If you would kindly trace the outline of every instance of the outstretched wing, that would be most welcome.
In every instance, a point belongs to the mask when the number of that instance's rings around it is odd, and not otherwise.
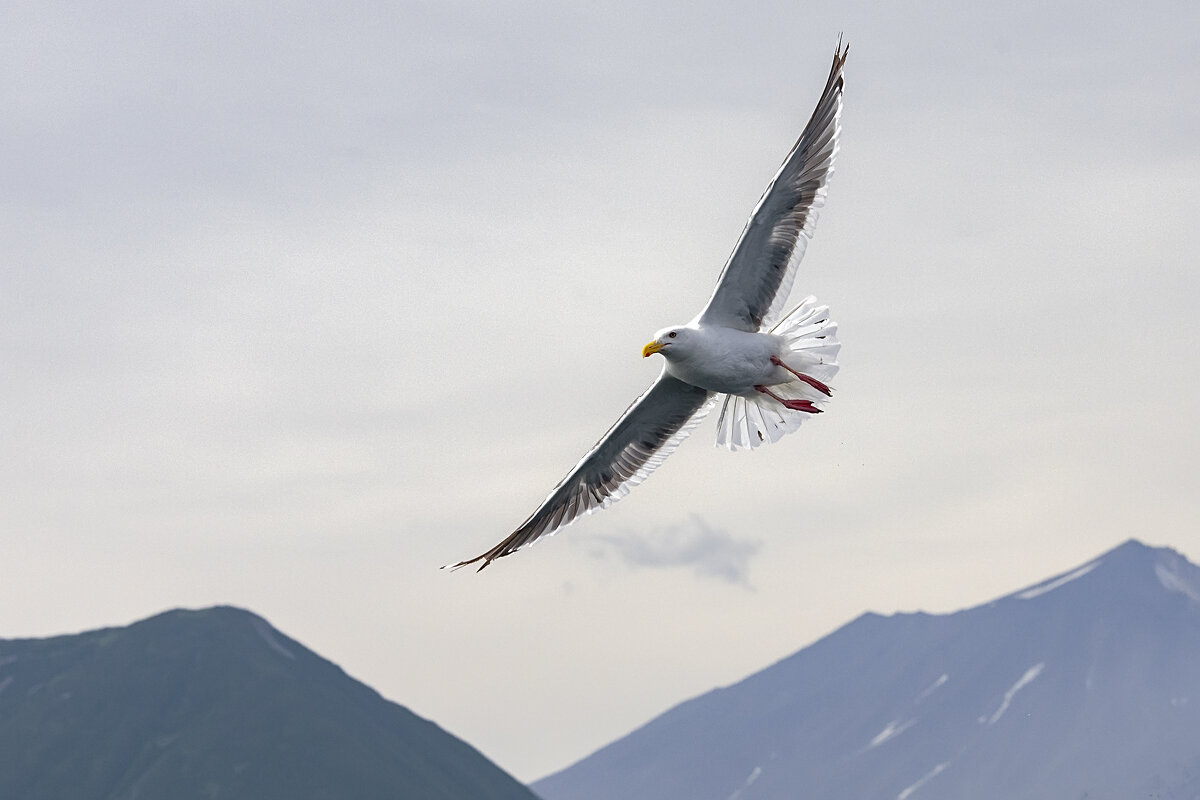
[[[848,51],[839,42],[825,89],[808,124],[757,205],[725,267],[709,302],[698,318],[699,322],[716,324],[756,332],[780,316],[790,292],[797,268],[813,230],[818,211],[824,204],[827,184],[838,148],[843,89],[843,70]]]
[[[712,407],[710,392],[666,375],[665,370],[650,388],[631,405],[616,423],[521,526],[497,545],[479,556],[453,565],[457,568],[482,561],[480,571],[493,560],[510,554],[542,537],[552,534],[584,514],[609,506],[641,482],[669,456]]]

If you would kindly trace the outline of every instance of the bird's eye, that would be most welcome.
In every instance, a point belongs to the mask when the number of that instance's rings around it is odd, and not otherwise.
[[[676,338],[678,332],[672,331],[668,333],[668,337],[671,338]]]

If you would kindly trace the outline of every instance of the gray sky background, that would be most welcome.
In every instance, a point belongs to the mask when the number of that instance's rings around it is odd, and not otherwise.
[[[1200,186],[1200,5],[1184,3],[922,3],[377,3],[7,3],[0,7],[0,486],[0,636],[41,636],[129,622],[171,607],[230,603],[250,608],[390,697],[445,726],[525,781],[558,769],[678,701],[767,666],[865,610],[956,610],[1066,569],[1132,536],[1199,558],[1200,347],[1196,186]],[[780,443],[749,454],[715,450],[710,420],[643,486],[612,508],[478,574],[436,569],[494,545],[533,508],[661,368],[638,351],[658,327],[689,320],[705,299],[748,214],[816,103],[840,31],[850,43],[842,149],[826,206],[796,286],[832,304],[844,344],[832,409]]]

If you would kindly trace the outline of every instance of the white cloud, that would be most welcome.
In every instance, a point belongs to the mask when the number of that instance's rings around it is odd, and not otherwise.
[[[734,537],[727,531],[713,527],[698,516],[692,515],[684,522],[643,533],[628,532],[620,534],[592,534],[588,542],[601,545],[592,551],[596,557],[604,558],[613,557],[632,567],[657,568],[690,568],[698,576],[717,579],[750,588],[748,576],[749,560],[762,549],[762,541]]]

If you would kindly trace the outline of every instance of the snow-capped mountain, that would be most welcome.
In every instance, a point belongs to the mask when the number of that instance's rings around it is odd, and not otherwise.
[[[1174,551],[1130,541],[1079,567],[981,606],[950,614],[864,615],[808,647],[736,684],[686,701],[627,736],[531,786],[545,800],[767,800],[822,798],[865,800],[1195,800],[1200,797],[1200,569]]]

